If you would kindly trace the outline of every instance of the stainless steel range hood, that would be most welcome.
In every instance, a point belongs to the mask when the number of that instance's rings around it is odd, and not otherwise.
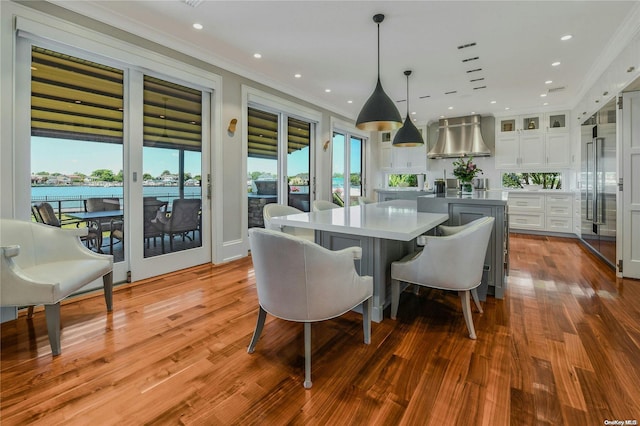
[[[481,119],[480,115],[467,116],[443,119],[439,119],[439,135],[436,144],[428,154],[428,158],[448,158],[466,156],[472,156],[476,157],[485,156],[490,156],[491,152],[485,144],[480,129]]]

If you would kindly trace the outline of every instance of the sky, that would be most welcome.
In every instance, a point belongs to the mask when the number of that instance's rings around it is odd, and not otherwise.
[[[89,176],[92,171],[99,169],[110,169],[116,174],[123,169],[123,145],[115,144],[37,137],[32,137],[31,152],[31,169],[33,173],[44,171],[51,173],[57,172],[67,175],[79,172]],[[143,173],[148,173],[155,177],[160,176],[163,171],[167,170],[176,175],[178,171],[178,150],[144,147]],[[185,152],[185,170],[193,176],[201,174],[200,154],[192,152]]]
[[[31,172],[37,173],[42,171],[52,173],[56,172],[66,175],[74,174],[78,172],[87,175],[98,169],[106,169],[111,170],[116,174],[123,169],[123,145],[116,144],[38,137],[31,137]],[[175,175],[178,171],[178,151],[168,149],[145,147],[143,154],[143,173],[148,173],[155,177],[160,176],[164,170],[168,170]],[[309,153],[307,148],[290,153],[288,159],[288,171],[290,176],[309,172],[308,159]],[[273,160],[249,158],[247,172],[259,171],[277,175],[277,162]],[[201,174],[200,159],[199,153],[191,152],[185,152],[185,171],[193,176]],[[344,153],[342,149],[333,149],[333,156],[334,164],[344,164]],[[359,166],[352,161],[352,171],[359,170]]]

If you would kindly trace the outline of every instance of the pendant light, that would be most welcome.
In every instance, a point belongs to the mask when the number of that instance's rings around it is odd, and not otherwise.
[[[376,88],[364,105],[358,116],[356,123],[358,129],[369,131],[383,131],[397,129],[402,125],[402,119],[394,103],[383,90],[380,80],[380,24],[384,19],[384,14],[377,14],[373,16],[373,21],[378,25],[378,75]]]
[[[392,145],[398,147],[413,147],[423,145],[424,143],[422,136],[412,121],[409,114],[409,77],[413,71],[408,70],[403,72],[407,79],[407,113],[404,124],[397,132],[393,140]]]

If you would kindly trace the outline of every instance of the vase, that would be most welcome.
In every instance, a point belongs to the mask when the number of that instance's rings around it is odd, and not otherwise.
[[[461,190],[460,189],[461,194],[466,195],[472,194],[473,192],[473,186],[471,182],[461,182],[460,186]]]

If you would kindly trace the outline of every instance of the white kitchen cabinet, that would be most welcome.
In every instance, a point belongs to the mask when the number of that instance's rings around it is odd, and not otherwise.
[[[546,232],[569,233],[573,233],[573,214],[574,194],[570,192],[523,192],[511,191],[508,198],[509,214],[509,223],[510,229],[519,230],[530,230]]]
[[[546,156],[545,166],[549,168],[553,168],[557,169],[566,168],[571,166],[571,142],[569,133],[550,133],[545,136],[545,152]]]
[[[571,167],[571,150],[568,112],[556,112],[545,114],[531,114],[513,117],[506,117],[496,120],[496,146],[495,163],[497,169],[554,170]]]
[[[385,144],[381,144],[380,149],[380,169],[386,171],[391,171],[393,168],[392,149],[390,143]]]
[[[534,133],[517,133],[496,137],[495,169],[537,168],[545,167],[544,135],[539,132]]]
[[[415,147],[393,147],[392,142],[395,135],[396,131],[386,131],[380,133],[380,166],[382,170],[390,172],[405,173],[409,174],[414,173],[424,173],[427,169],[427,144]],[[418,129],[425,139],[426,130],[423,126],[418,126]]]
[[[416,147],[392,147],[393,159],[393,169],[395,170],[407,172],[424,173],[426,171],[427,163],[426,143],[424,145]]]
[[[497,137],[503,135],[517,133],[540,133],[541,129],[544,128],[544,115],[535,113],[536,114],[530,114],[500,118],[496,120],[496,129]]]

